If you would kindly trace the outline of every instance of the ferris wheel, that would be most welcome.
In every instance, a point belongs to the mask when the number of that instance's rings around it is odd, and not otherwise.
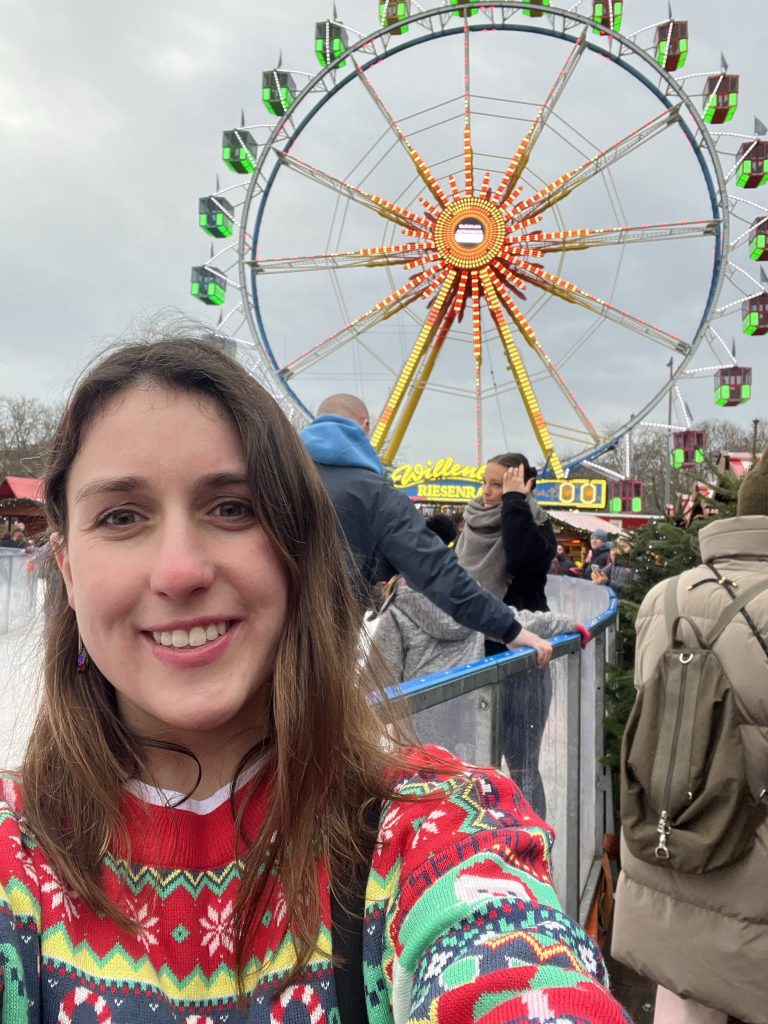
[[[732,120],[739,100],[739,77],[727,68],[682,74],[688,57],[689,23],[672,16],[630,32],[620,0],[582,0],[565,11],[546,0],[511,0],[480,5],[454,0],[427,8],[413,0],[370,1],[372,31],[356,30],[334,15],[314,25],[315,73],[274,66],[262,75],[262,99],[271,123],[246,123],[223,133],[222,158],[236,176],[199,201],[199,225],[215,240],[208,260],[192,270],[192,294],[221,310],[216,332],[275,395],[298,426],[331,391],[354,391],[379,415],[370,438],[386,465],[449,434],[460,439],[460,457],[481,462],[491,448],[538,448],[549,473],[559,478],[610,449],[671,392],[680,430],[692,427],[692,415],[682,389],[697,378],[715,378],[715,401],[733,405],[750,397],[751,370],[738,364],[730,332],[768,333],[768,290],[738,263],[767,260],[768,210],[744,196],[768,180],[768,146],[759,120],[751,137],[716,128]]]

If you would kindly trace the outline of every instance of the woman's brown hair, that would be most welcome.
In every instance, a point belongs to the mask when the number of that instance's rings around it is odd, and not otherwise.
[[[318,856],[326,856],[338,889],[365,854],[364,809],[374,801],[392,797],[393,768],[404,763],[403,749],[384,728],[381,712],[387,701],[369,665],[358,667],[360,614],[348,582],[334,510],[302,442],[273,398],[240,366],[215,345],[187,333],[130,343],[101,358],[75,385],[53,439],[45,475],[45,498],[50,530],[64,546],[67,541],[66,481],[84,435],[119,393],[135,387],[154,387],[200,394],[214,400],[233,421],[241,439],[257,515],[286,569],[289,582],[288,613],[276,656],[269,709],[269,742],[265,772],[271,777],[271,798],[258,837],[248,837],[235,916],[238,973],[241,986],[256,929],[278,878],[289,910],[286,924],[295,938],[298,973],[314,951],[322,913],[316,873]],[[44,666],[44,693],[22,768],[26,818],[58,874],[91,907],[130,927],[128,918],[100,887],[100,864],[107,850],[126,852],[121,815],[121,789],[128,780],[147,774],[147,741],[129,731],[118,716],[113,687],[92,663],[85,672],[77,673],[78,626],[58,574],[53,574],[52,612],[47,626]],[[249,785],[237,815],[238,834],[250,795],[262,773]],[[238,776],[257,758],[256,748],[239,763]]]

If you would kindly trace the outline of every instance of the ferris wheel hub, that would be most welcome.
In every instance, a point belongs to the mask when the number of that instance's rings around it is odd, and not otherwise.
[[[501,254],[506,234],[506,219],[501,209],[490,201],[477,197],[469,197],[452,201],[445,206],[435,221],[434,230],[434,242],[440,256],[445,262],[458,269],[479,269],[487,266]]]

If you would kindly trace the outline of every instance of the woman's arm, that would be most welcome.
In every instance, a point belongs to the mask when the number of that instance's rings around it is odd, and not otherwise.
[[[629,1018],[605,987],[607,978],[599,949],[577,924],[563,913],[551,884],[549,865],[551,835],[506,777],[456,764],[462,773],[446,780],[415,776],[402,787],[404,793],[425,798],[391,804],[383,820],[368,891],[363,947],[367,990],[390,1000],[394,1019],[417,1023],[474,1021],[495,1024],[518,1020],[572,1024],[628,1024]]]
[[[514,576],[520,576],[526,573],[546,573],[556,552],[557,543],[549,520],[538,526],[533,517],[525,495],[518,492],[506,492],[502,498],[502,536],[508,573]]]
[[[535,480],[524,481],[524,466],[509,467],[504,473],[501,516],[502,522],[502,536],[508,573],[513,576],[528,573],[547,573],[557,550],[557,543],[549,520],[541,524],[536,523],[527,500],[535,484]]]

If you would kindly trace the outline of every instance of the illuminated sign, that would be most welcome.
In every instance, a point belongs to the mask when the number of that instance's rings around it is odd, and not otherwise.
[[[425,463],[407,464],[399,466],[392,472],[392,480],[397,488],[406,489],[423,482],[433,481],[448,482],[463,482],[470,481],[478,484],[482,482],[485,465],[479,467],[460,464],[451,458],[442,458],[435,461],[428,459]]]
[[[416,501],[463,504],[478,496],[481,492],[481,482],[485,466],[478,467],[461,464],[450,458],[442,458],[434,461],[429,459],[422,463],[398,466],[392,473],[392,479],[396,487]]]
[[[393,470],[392,479],[394,486],[416,501],[444,503],[465,503],[482,494],[482,481],[485,465],[479,467],[461,464],[449,457],[435,460],[427,459],[424,463],[404,464]],[[605,508],[607,500],[606,481],[594,479],[540,479],[533,494],[541,506],[597,510]]]
[[[579,479],[571,478],[566,480],[550,479],[542,479],[538,481],[534,494],[537,502],[544,507],[561,507],[583,509],[605,509],[607,499],[606,486],[606,481],[597,479]]]

